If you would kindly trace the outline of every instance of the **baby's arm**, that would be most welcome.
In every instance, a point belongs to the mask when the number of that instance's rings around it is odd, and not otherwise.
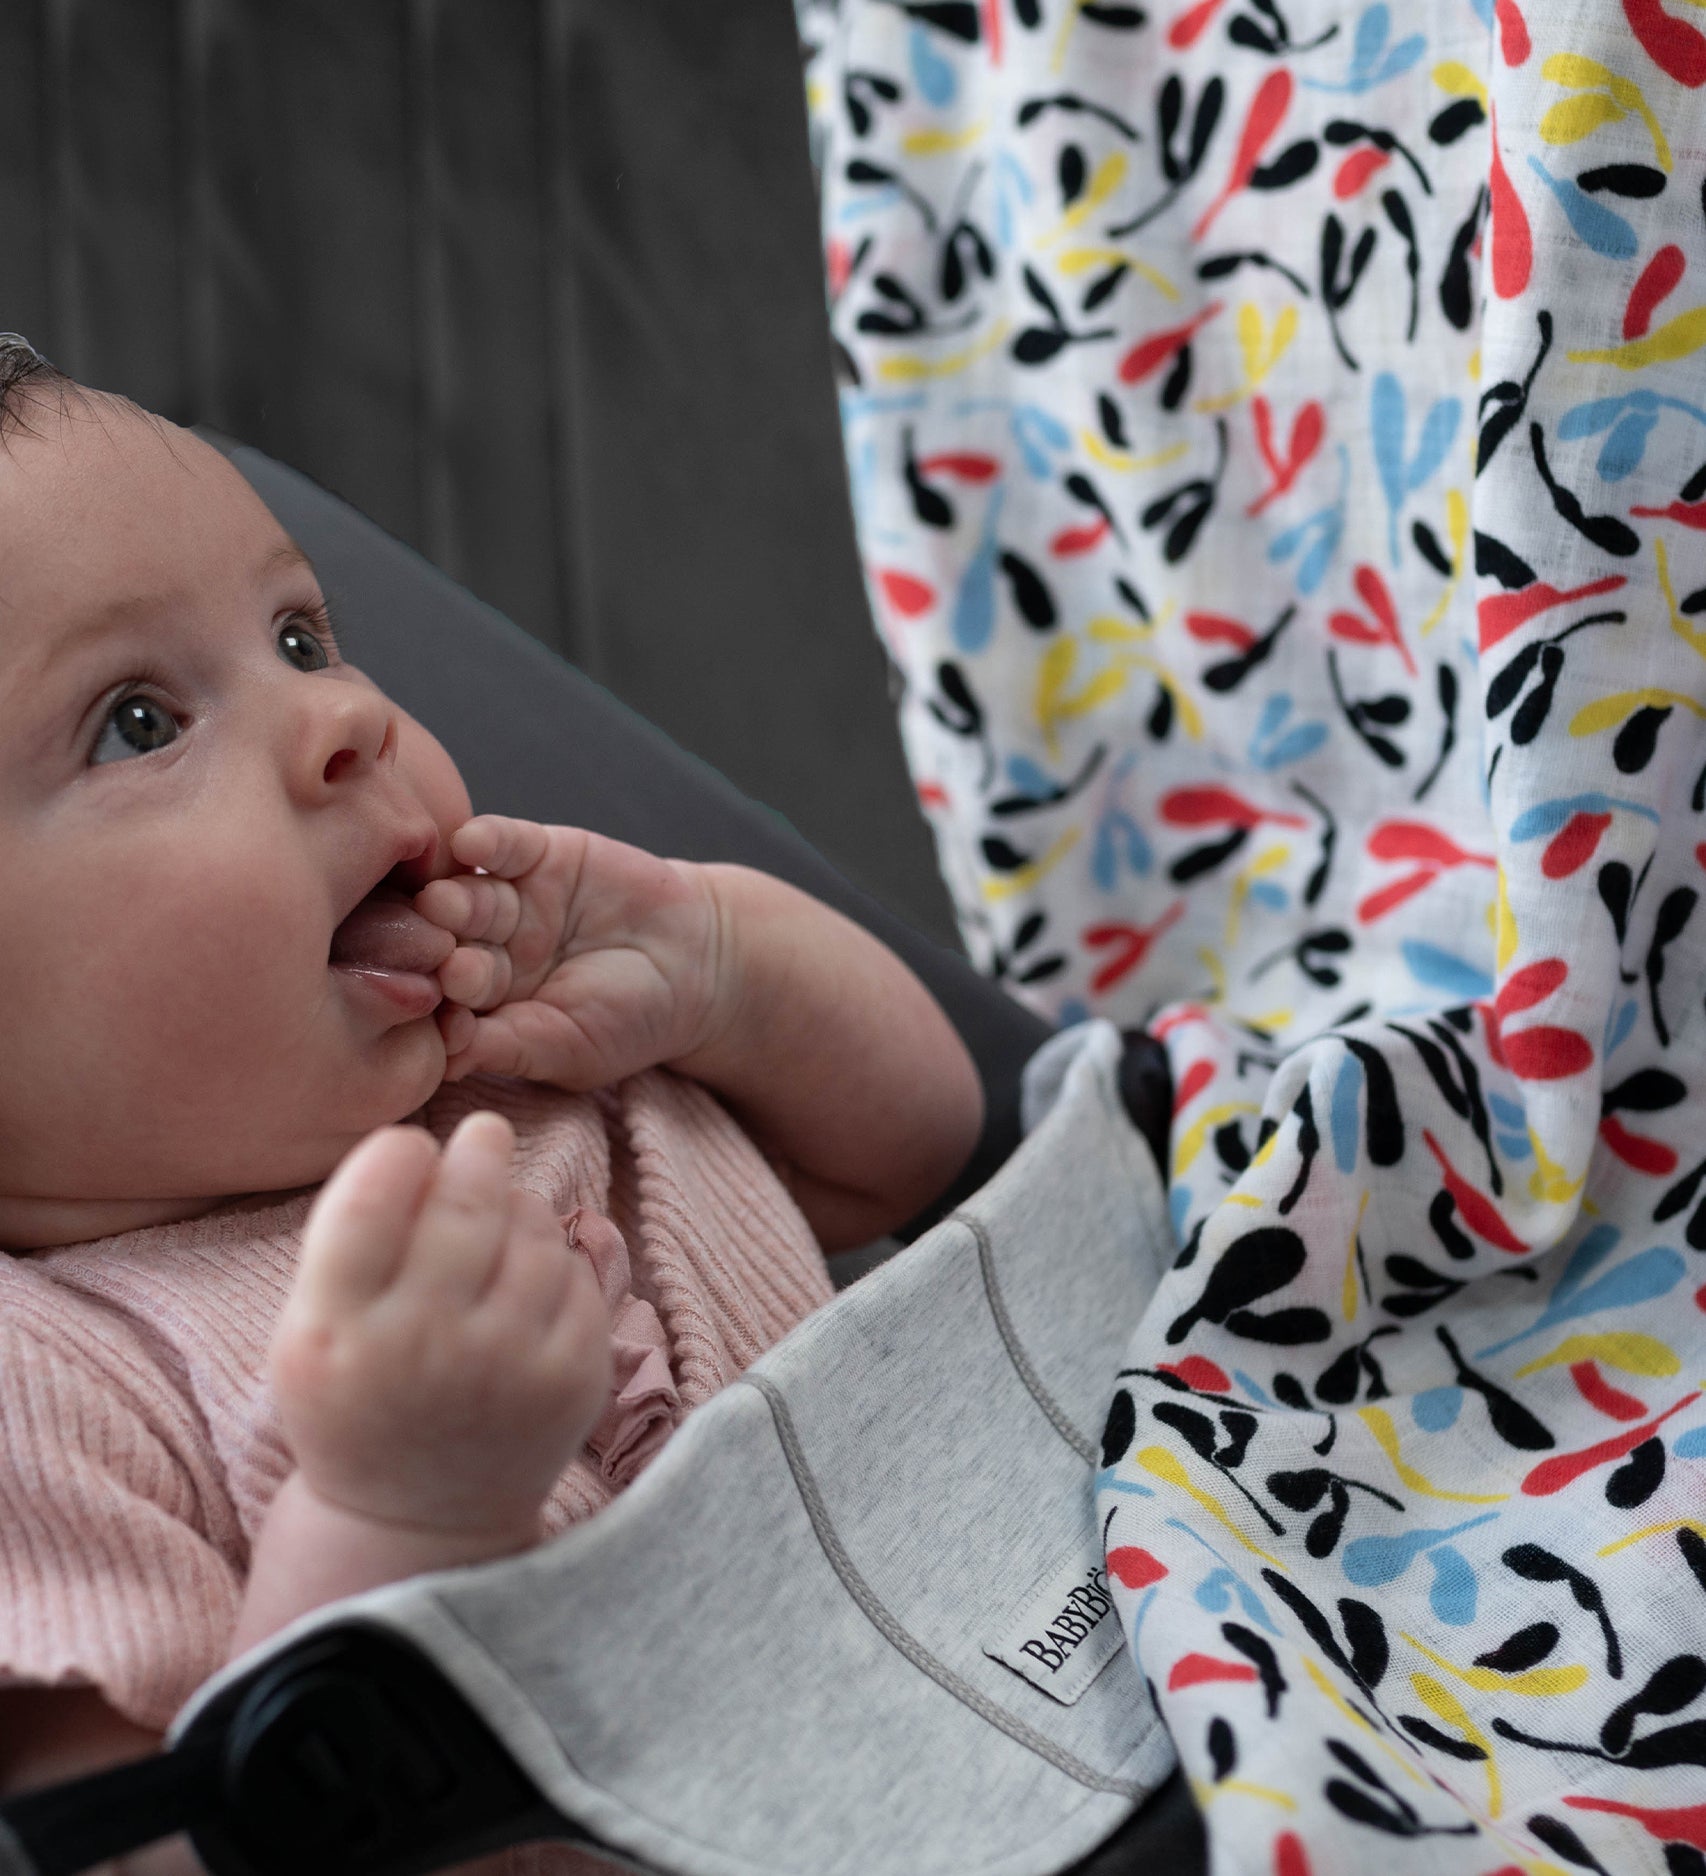
[[[258,1537],[231,1653],[238,1654],[313,1607],[414,1573],[489,1560],[534,1544],[544,1497],[601,1412],[610,1387],[608,1325],[591,1264],[567,1250],[562,1229],[543,1201],[511,1188],[509,1124],[492,1113],[469,1116],[443,1151],[418,1129],[384,1129],[349,1155],[317,1199],[305,1235],[301,1269],[273,1346],[273,1379],[298,1469],[280,1490]],[[94,1689],[0,1688],[0,1793],[27,1790],[158,1750],[159,1738],[118,1715]],[[202,1867],[179,1838],[106,1866],[105,1876],[191,1876]],[[580,1231],[616,1229],[584,1215]],[[483,1859],[466,1876],[500,1867]]]
[[[965,1045],[927,990],[894,953],[853,922],[778,879],[744,867],[665,861],[583,830],[482,815],[456,831],[451,851],[464,866],[483,870],[432,883],[417,898],[418,909],[458,937],[460,947],[439,973],[449,1004],[442,1017],[452,1077],[480,1069],[586,1090],[661,1063],[713,1088],[776,1162],[826,1250],[862,1243],[913,1216],[948,1185],[970,1155],[983,1121],[982,1085]]]

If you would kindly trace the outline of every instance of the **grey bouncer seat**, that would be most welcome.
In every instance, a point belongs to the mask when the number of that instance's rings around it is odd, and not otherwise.
[[[1035,1124],[1004,1169],[909,1249],[837,1297],[690,1419],[633,1488],[596,1519],[517,1559],[392,1585],[316,1612],[206,1684],[177,1722],[164,1760],[0,1806],[0,1869],[12,1876],[59,1876],[116,1851],[112,1821],[131,1803],[130,1841],[185,1825],[214,1876],[407,1876],[521,1839],[560,1836],[635,1868],[687,1876],[1052,1876],[1105,1842],[1168,1775],[1174,1758],[1107,1599],[1092,1493],[1107,1384],[1157,1275],[1166,1215],[1154,1161],[1120,1100],[1121,1037],[1098,1023],[1052,1042],[1029,1071],[1025,1093]]]

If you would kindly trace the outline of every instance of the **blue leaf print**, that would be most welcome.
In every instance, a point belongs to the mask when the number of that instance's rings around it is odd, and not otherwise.
[[[1639,241],[1634,229],[1627,220],[1584,191],[1572,179],[1555,177],[1534,155],[1528,158],[1530,168],[1549,188],[1558,201],[1577,236],[1594,251],[1608,258],[1622,260],[1633,258],[1639,249]]]
[[[1666,1295],[1685,1276],[1686,1266],[1680,1253],[1668,1246],[1652,1246],[1584,1287],[1565,1289],[1575,1267],[1574,1259],[1559,1282],[1539,1319],[1529,1328],[1479,1353],[1482,1358],[1502,1353],[1509,1348],[1575,1318],[1607,1309],[1627,1308]]]
[[[1302,81],[1306,87],[1324,91],[1361,92],[1401,75],[1424,55],[1425,39],[1416,34],[1386,50],[1390,27],[1390,12],[1383,0],[1376,4],[1367,7],[1359,19],[1354,38],[1352,59],[1346,78],[1337,82],[1308,78]]]
[[[1640,391],[1623,395],[1589,400],[1573,407],[1562,415],[1556,427],[1556,435],[1562,440],[1578,440],[1601,433],[1610,428],[1625,411],[1630,409],[1656,411],[1659,407],[1659,399],[1651,392]]]
[[[1005,492],[1004,487],[998,486],[988,503],[980,542],[966,567],[955,603],[952,625],[954,643],[961,652],[974,653],[984,649],[993,635],[996,610],[995,583],[996,552],[995,529]]]
[[[1485,970],[1465,959],[1423,940],[1409,939],[1403,942],[1401,949],[1406,965],[1416,979],[1432,988],[1440,989],[1460,1001],[1474,1001],[1492,995],[1493,979]]]
[[[1477,1580],[1473,1568],[1454,1546],[1446,1543],[1428,1554],[1435,1576],[1428,1596],[1436,1618],[1447,1625],[1462,1627],[1474,1622],[1477,1602]]]
[[[1603,1054],[1608,1059],[1628,1037],[1634,1027],[1639,1012],[1635,999],[1630,999],[1608,1017]]]
[[[1577,813],[1595,814],[1622,811],[1637,814],[1657,825],[1660,817],[1656,810],[1642,803],[1610,796],[1596,790],[1535,804],[1516,817],[1509,829],[1509,840],[1518,843],[1554,835]]]
[[[1688,1429],[1673,1441],[1670,1449],[1674,1457],[1689,1459],[1706,1456],[1706,1426]]]
[[[1419,1428],[1430,1433],[1446,1432],[1456,1421],[1463,1403],[1463,1389],[1455,1385],[1447,1385],[1426,1390],[1414,1396],[1411,1402],[1412,1417]]]
[[[1280,693],[1268,697],[1248,748],[1249,758],[1258,769],[1272,771],[1310,755],[1328,738],[1328,725],[1317,720],[1285,727],[1294,705],[1289,694]]]
[[[1035,479],[1046,480],[1054,474],[1053,453],[1065,451],[1070,445],[1071,437],[1066,427],[1050,413],[1035,406],[1014,406],[1012,417],[1013,433],[1028,471]]]
[[[1365,1076],[1361,1060],[1347,1049],[1340,1065],[1334,1086],[1330,1114],[1330,1125],[1335,1161],[1339,1172],[1346,1173],[1353,1171],[1358,1161],[1360,1136],[1360,1099]]]
[[[1658,420],[1657,415],[1631,411],[1620,418],[1602,445],[1596,465],[1600,477],[1607,481],[1621,480],[1640,466],[1647,440]]]
[[[1371,1535],[1352,1540],[1345,1548],[1341,1564],[1347,1579],[1361,1586],[1372,1587],[1391,1582],[1405,1573],[1419,1555],[1464,1532],[1494,1520],[1498,1514],[1489,1512],[1448,1528],[1419,1528],[1392,1535]]]
[[[957,77],[954,63],[936,50],[926,29],[920,24],[914,22],[909,37],[909,56],[914,78],[923,97],[932,105],[941,106],[951,102],[957,92]]]
[[[1267,1612],[1259,1597],[1229,1568],[1222,1566],[1210,1571],[1194,1592],[1197,1603],[1212,1614],[1225,1613],[1230,1606],[1232,1595],[1236,1595],[1243,1612],[1249,1620],[1272,1635],[1279,1636],[1282,1632]]]

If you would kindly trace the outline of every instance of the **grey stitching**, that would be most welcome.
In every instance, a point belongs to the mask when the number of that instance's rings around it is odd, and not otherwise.
[[[817,1540],[844,1587],[868,1620],[913,1666],[990,1725],[1082,1785],[1124,1797],[1141,1797],[1146,1788],[1138,1782],[1114,1778],[1097,1770],[1071,1754],[971,1686],[927,1650],[898,1623],[867,1584],[844,1547],[820,1493],[782,1393],[765,1377],[748,1372],[738,1380],[759,1392],[769,1405],[782,1448]]]
[[[967,1212],[954,1212],[949,1219],[967,1229],[977,1241],[981,1271],[991,1312],[1012,1364],[1023,1383],[1061,1437],[1086,1464],[1096,1464],[1097,1448],[1076,1428],[1044,1384],[1024,1350],[1006,1307],[996,1272],[992,1243],[984,1226]]]

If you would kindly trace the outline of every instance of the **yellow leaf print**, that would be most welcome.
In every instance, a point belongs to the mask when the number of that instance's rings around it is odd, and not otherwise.
[[[904,150],[909,154],[923,156],[951,153],[968,147],[981,139],[987,128],[986,122],[981,120],[958,129],[925,129],[907,133],[902,140]]]
[[[1706,344],[1706,306],[1699,306],[1679,315],[1648,335],[1610,347],[1573,350],[1567,354],[1572,362],[1609,364],[1626,371],[1642,370],[1653,364],[1673,362],[1690,355]]]
[[[1431,75],[1435,84],[1449,95],[1474,97],[1485,107],[1488,101],[1488,90],[1480,77],[1460,61],[1448,60],[1436,65]]]
[[[1541,138],[1549,144],[1560,145],[1581,141],[1609,123],[1620,121],[1628,114],[1610,96],[1600,91],[1588,91],[1556,101],[1543,115],[1539,126]]]
[[[1475,1725],[1461,1703],[1443,1684],[1424,1672],[1416,1671],[1411,1674],[1411,1685],[1418,1698],[1440,1719],[1483,1753],[1489,1789],[1488,1818],[1499,1816],[1502,1802],[1501,1790],[1492,1743]]]
[[[1443,1671],[1478,1691],[1510,1693],[1530,1697],[1549,1697],[1574,1692],[1587,1682],[1590,1673],[1585,1665],[1574,1663],[1510,1674],[1478,1666],[1460,1668],[1407,1633],[1402,1633],[1402,1639]]]
[[[1630,1330],[1571,1335],[1555,1349],[1517,1369],[1515,1379],[1553,1367],[1592,1360],[1625,1372],[1653,1378],[1669,1377],[1680,1371],[1680,1360],[1672,1349],[1655,1337]]]

